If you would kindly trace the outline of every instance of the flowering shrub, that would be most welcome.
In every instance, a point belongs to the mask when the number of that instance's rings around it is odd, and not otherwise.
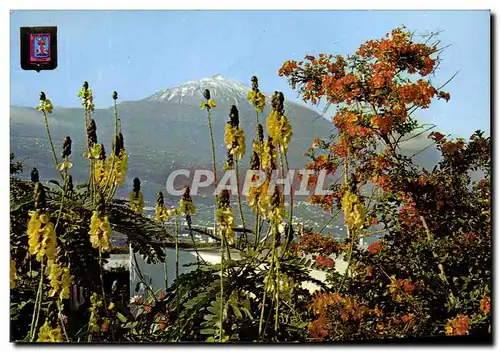
[[[380,40],[370,40],[363,44],[355,54],[347,57],[321,54],[317,57],[307,56],[302,62],[286,61],[279,71],[280,75],[288,78],[292,88],[298,89],[304,100],[315,104],[321,99],[337,106],[333,122],[339,132],[328,141],[315,140],[308,154],[311,158],[308,168],[313,170],[332,169],[331,165],[343,166],[343,183],[330,186],[337,191],[329,196],[316,196],[310,199],[329,211],[336,207],[342,209],[349,232],[343,255],[348,264],[347,275],[329,274],[329,280],[335,295],[324,294],[315,297],[316,319],[309,326],[310,337],[316,341],[392,337],[481,334],[488,332],[491,320],[487,298],[491,291],[491,277],[490,138],[477,130],[466,143],[465,139],[450,140],[437,131],[428,136],[443,156],[432,171],[421,169],[408,157],[400,154],[400,142],[411,139],[424,128],[411,115],[418,109],[428,109],[434,99],[450,100],[450,94],[433,85],[427,77],[434,72],[440,62],[438,42],[432,43],[433,34],[423,43],[418,43],[413,35],[403,27],[396,29]],[[379,241],[370,244],[366,250],[358,246],[358,240],[373,233],[372,224],[377,224],[384,235]],[[480,182],[470,180],[471,171],[480,171],[484,178]],[[303,241],[298,245],[304,250],[312,250],[310,242]]]

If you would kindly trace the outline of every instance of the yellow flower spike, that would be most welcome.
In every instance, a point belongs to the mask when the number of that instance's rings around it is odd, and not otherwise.
[[[31,215],[27,230],[28,238],[28,250],[31,255],[36,255],[36,260],[41,262],[45,256],[50,260],[53,260],[56,252],[57,241],[54,229],[54,225],[50,222],[47,214],[43,214],[39,215],[38,211],[33,211]]]
[[[37,342],[61,342],[63,341],[63,337],[60,329],[56,328],[52,329],[49,325],[48,321],[47,320],[41,328],[40,326]]]
[[[89,159],[93,159],[98,160],[100,156],[101,152],[102,145],[99,143],[95,143],[90,150],[90,152],[86,152],[82,155],[86,158]]]
[[[143,193],[139,191],[136,195],[136,192],[132,191],[129,195],[129,201],[130,207],[137,215],[141,215],[143,212],[144,206],[144,202]]]
[[[168,209],[167,211],[167,215],[170,217],[177,215],[177,209]]]
[[[246,151],[245,138],[244,131],[237,126],[232,126],[228,122],[225,127],[225,131],[224,138],[226,145],[227,149],[231,150],[231,154],[235,156],[238,160],[242,159]]]
[[[48,113],[52,113],[53,111],[53,105],[49,99],[46,99],[44,102],[44,110]]]
[[[256,108],[257,112],[258,112],[262,113],[265,107],[265,95],[259,90],[258,85],[258,79],[255,75],[251,78],[252,86],[252,90],[248,93],[247,98],[247,99],[251,101],[252,105]]]
[[[109,239],[112,230],[107,217],[105,216],[100,216],[97,210],[95,210],[91,218],[90,231],[89,230],[91,245],[92,243],[93,248],[99,249],[104,252],[108,252],[110,250],[109,243]]]
[[[361,229],[364,225],[366,219],[364,206],[361,203],[357,195],[349,191],[347,191],[344,195],[341,202],[342,204],[342,209],[344,213],[345,222],[347,226],[350,230]]]
[[[60,295],[61,299],[69,299],[70,293],[70,287],[72,279],[72,277],[70,274],[70,270],[68,267],[64,267],[62,273],[60,284],[61,286],[61,290]]]
[[[69,162],[68,158],[65,158],[63,162],[58,164],[57,169],[58,171],[62,172],[62,171],[71,169],[73,166],[74,165],[70,162]]]
[[[265,95],[261,92],[256,92],[252,90],[248,94],[247,99],[251,101],[252,105],[256,108],[258,112],[262,113],[265,107]]]
[[[49,218],[47,214],[41,214],[39,217],[39,219],[40,223],[44,225],[48,223],[50,219]]]
[[[216,101],[212,99],[207,100],[209,101],[202,101],[200,104],[201,111],[202,110],[215,108],[216,106]]]
[[[49,265],[49,273],[48,277],[52,289],[49,293],[49,296],[54,297],[60,289],[60,285],[59,278],[60,277],[62,273],[62,269],[58,264],[51,262]]]
[[[264,144],[262,156],[261,161],[261,165],[263,169],[267,168],[271,166],[272,161],[276,160],[277,156],[277,153],[275,149],[274,150],[273,142],[272,142],[268,140]]]
[[[280,115],[276,110],[272,110],[268,117],[266,121],[266,127],[269,135],[273,140],[274,145],[280,145],[284,152],[286,152],[292,135],[293,135],[290,123],[285,115]]]
[[[155,209],[155,217],[156,221],[168,221],[170,217],[169,216],[165,207],[166,206],[158,205],[157,205]]]
[[[114,185],[118,187],[122,187],[125,183],[125,177],[127,172],[128,166],[128,160],[127,155],[123,149],[118,157],[113,154],[109,157],[106,165],[106,169],[108,173],[108,177],[112,177],[114,181]],[[113,169],[110,168],[113,166]]]
[[[102,187],[106,186],[107,184],[108,178],[110,177],[110,173],[108,163],[104,160],[97,160],[96,164],[95,165],[95,178],[97,183]]]
[[[262,159],[262,157],[264,149],[264,143],[259,140],[255,139],[257,140],[253,140],[252,144],[252,148],[259,158],[260,159]]]
[[[259,192],[258,207],[260,214],[264,219],[268,219],[269,211],[270,206],[271,208],[271,197],[268,193],[270,183],[270,179],[271,178],[267,177],[263,185],[261,185]]]
[[[181,198],[180,203],[179,210],[181,214],[186,215],[192,215],[196,214],[196,209],[193,203],[185,200]]]
[[[234,244],[236,239],[236,235],[233,229],[234,225],[234,215],[231,206],[229,202],[229,197],[227,194],[227,200],[220,201],[216,213],[216,221],[219,225],[218,228],[221,233],[224,233],[227,240],[229,244]]]
[[[57,248],[57,240],[54,228],[54,224],[49,222],[45,225],[43,234],[43,238],[42,242],[44,246],[45,254],[48,260],[54,260],[56,254]]]
[[[47,113],[52,113],[54,108],[53,105],[49,99],[43,99],[45,100],[40,100],[40,104],[36,108],[37,111],[43,111]]]

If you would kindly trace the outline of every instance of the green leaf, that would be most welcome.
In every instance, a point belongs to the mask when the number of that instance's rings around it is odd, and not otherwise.
[[[202,329],[200,332],[201,334],[206,335],[213,335],[215,332],[215,330],[211,328],[206,328],[208,329]]]
[[[214,307],[208,307],[207,310],[212,313],[216,315],[217,315],[220,310],[221,309],[218,309]]]
[[[56,185],[60,187],[61,189],[62,187],[58,181],[56,180],[51,179],[51,180],[48,181],[48,183],[51,183]]]
[[[122,314],[119,311],[117,314],[118,319],[122,322],[125,323],[127,322],[127,318]]]
[[[210,314],[206,314],[208,315],[204,315],[204,320],[211,321],[215,319],[216,317],[216,315]]]
[[[251,319],[254,319],[248,308],[244,307],[241,308],[241,309],[247,316],[248,317]]]
[[[240,309],[236,306],[232,306],[234,313],[236,316],[237,317],[241,319],[242,319],[242,315]]]

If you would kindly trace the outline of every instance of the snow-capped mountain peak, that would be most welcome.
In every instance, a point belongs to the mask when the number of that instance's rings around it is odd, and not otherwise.
[[[219,74],[213,76],[204,78],[194,81],[189,81],[176,87],[166,89],[159,91],[146,99],[149,101],[178,103],[189,104],[199,104],[203,99],[203,90],[209,89],[212,97],[219,103],[234,104],[238,105],[239,101],[246,100],[248,93],[252,88],[232,79],[226,78]]]

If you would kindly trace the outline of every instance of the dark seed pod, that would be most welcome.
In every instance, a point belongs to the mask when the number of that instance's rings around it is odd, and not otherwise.
[[[282,116],[284,113],[284,96],[282,92],[279,92],[278,95],[278,111]]]
[[[88,143],[90,148],[94,146],[93,145],[97,143],[97,136],[96,131],[97,129],[96,124],[94,119],[90,119],[89,123],[87,127],[87,131]]]
[[[162,192],[160,190],[157,194],[157,199],[156,197],[157,205],[160,206],[164,206],[164,197]]]
[[[273,140],[271,136],[268,136],[268,141],[269,149],[270,154],[272,155],[275,149],[275,147],[273,143]],[[271,158],[270,161],[270,168],[271,170],[275,170],[277,169],[275,160],[273,159],[275,158]]]
[[[118,98],[118,94],[115,90],[112,95],[112,99],[115,100],[119,99]]]
[[[223,189],[218,199],[218,203],[219,207],[228,207],[230,204],[230,195],[228,190],[226,188],[224,191]]]
[[[192,203],[192,199],[190,195],[190,188],[189,186],[185,186],[183,195],[182,199],[186,202]],[[190,214],[186,214],[186,216],[185,216],[188,227],[189,228],[191,228],[192,222],[191,216]]]
[[[189,186],[185,186],[183,196],[182,198],[184,201],[192,203],[192,199],[190,195],[190,188]]]
[[[39,173],[37,169],[38,168],[33,168],[31,172],[31,181],[37,183],[35,182],[39,182]]]
[[[106,207],[104,198],[102,194],[99,191],[98,198],[97,210],[100,216],[103,216],[105,213]]]
[[[116,134],[113,138],[112,149],[113,154],[116,156],[118,156],[120,153],[121,149],[119,143],[120,145],[119,139],[117,135]]]
[[[210,100],[211,96],[210,91],[207,89],[205,89],[203,95],[206,100]]]
[[[280,202],[281,200],[279,191],[278,187],[275,186],[274,192],[271,201],[271,205],[274,207],[278,207],[280,206]]]
[[[285,99],[284,98],[284,94],[282,92],[278,92],[278,96],[280,103],[281,103],[283,104]]]
[[[277,91],[276,90],[273,94],[271,101],[272,108],[275,110],[278,110],[279,104],[279,96]]]
[[[139,178],[134,178],[133,183],[133,192],[134,192],[137,197],[140,191],[140,187],[141,183]]]
[[[123,137],[122,133],[118,133],[118,134],[114,136],[113,141],[113,154],[117,156],[119,156],[121,152],[122,151],[124,150]]]
[[[252,84],[252,90],[256,92],[260,91],[258,89],[258,78],[256,76],[252,76],[251,80]]]
[[[66,187],[67,191],[72,193],[74,191],[74,187],[72,177],[71,175],[67,175],[66,183]]]
[[[86,90],[88,90],[89,86],[89,83],[86,81],[84,81],[83,85],[83,89]]]
[[[232,169],[234,166],[234,158],[232,153],[232,149],[228,149],[227,152],[227,157],[226,166],[230,169]]]
[[[105,148],[103,144],[102,145],[101,143],[100,148],[99,160],[105,160],[106,158]]]
[[[45,207],[46,203],[45,189],[44,189],[43,185],[39,182],[38,181],[35,185],[34,190],[34,204],[36,209],[41,209]]]
[[[258,139],[261,143],[262,142],[264,141],[264,137],[263,126],[260,124],[258,124],[257,129],[257,133]]]
[[[254,151],[251,157],[250,162],[250,169],[253,170],[259,170],[260,168],[260,159],[257,153]]]
[[[66,136],[63,140],[63,144],[61,157],[64,158],[69,157],[71,154],[71,148],[72,142],[70,136]]]
[[[230,118],[230,122],[233,127],[238,127],[239,125],[239,112],[236,106],[232,104],[229,116]]]
[[[39,97],[41,101],[45,101],[46,99],[46,94],[42,91],[41,93],[40,91]]]
[[[122,133],[120,132],[119,131],[118,136],[119,138],[123,149],[124,146],[124,138]]]

